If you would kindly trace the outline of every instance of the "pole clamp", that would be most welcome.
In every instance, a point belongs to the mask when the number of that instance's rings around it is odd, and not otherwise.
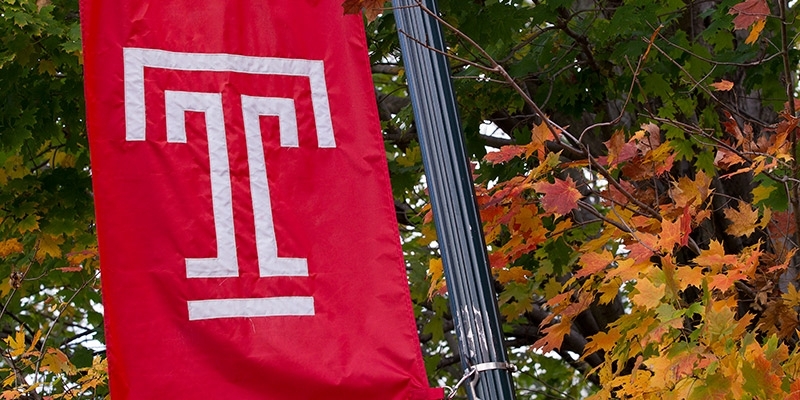
[[[477,373],[493,370],[507,370],[511,372],[517,370],[513,364],[505,362],[487,362],[473,365],[468,368],[467,369],[461,379],[452,387],[444,387],[450,391],[447,399],[450,400],[454,398],[458,390],[468,379],[472,378],[469,382],[469,384],[473,394],[475,393],[475,386],[480,377]],[[476,395],[474,400],[481,400]]]

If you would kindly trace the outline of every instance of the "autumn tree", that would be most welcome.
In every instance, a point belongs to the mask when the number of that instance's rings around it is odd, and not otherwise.
[[[597,398],[781,398],[798,395],[797,232],[798,198],[796,72],[798,67],[796,5],[782,1],[488,1],[458,2],[442,0],[439,16],[448,33],[450,63],[475,169],[478,196],[508,342],[521,371],[517,378],[521,398],[581,397],[592,391]],[[404,198],[409,231],[406,238],[412,278],[427,273],[427,281],[414,280],[433,376],[460,375],[446,308],[441,301],[446,295],[423,188],[419,183],[413,122],[399,100],[404,97],[402,60],[393,41],[390,10],[371,24],[374,68],[398,198]]]
[[[520,398],[756,398],[799,397],[798,371],[797,209],[799,205],[796,127],[797,4],[785,1],[747,0],[677,1],[597,0],[440,0],[440,17],[448,36],[450,61],[471,158],[490,257]],[[83,108],[79,20],[76,0],[6,0],[0,3],[0,243],[0,373],[3,399],[102,398],[107,394],[94,222]],[[426,192],[392,11],[383,1],[347,0],[342,11],[366,10],[374,79],[411,284],[429,375],[433,384],[453,384],[462,374]]]

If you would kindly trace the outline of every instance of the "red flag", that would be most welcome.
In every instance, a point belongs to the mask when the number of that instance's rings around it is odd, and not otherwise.
[[[81,0],[88,123],[101,257],[110,382],[113,399],[319,399],[376,400],[441,398],[442,390],[428,388],[407,286],[360,16],[344,16],[339,1],[289,0],[263,2],[205,1],[117,1]]]

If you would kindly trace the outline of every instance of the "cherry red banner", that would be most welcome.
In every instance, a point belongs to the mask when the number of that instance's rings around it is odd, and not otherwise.
[[[249,2],[222,0],[117,1],[81,0],[87,109],[101,259],[110,383],[114,400],[142,399],[396,400],[441,398],[442,390],[428,388],[408,290],[370,74],[361,17],[343,15],[340,0],[281,0]]]

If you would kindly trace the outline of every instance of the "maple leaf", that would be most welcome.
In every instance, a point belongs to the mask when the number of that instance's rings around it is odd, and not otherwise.
[[[531,132],[532,134],[530,143],[526,147],[525,155],[530,156],[536,151],[539,160],[543,162],[546,152],[546,142],[556,140],[551,130],[543,121],[540,125],[535,125]]]
[[[562,320],[543,329],[542,332],[546,335],[535,342],[532,347],[540,349],[543,353],[547,353],[553,350],[561,347],[564,337],[570,333],[571,329],[571,321],[567,319],[562,319]]]
[[[535,183],[533,186],[534,190],[544,195],[541,199],[541,204],[545,211],[549,213],[554,213],[563,215],[578,207],[577,202],[582,196],[576,188],[575,184],[571,177],[567,177],[567,179],[563,180],[556,178],[553,184],[544,181]]]
[[[765,19],[770,13],[770,10],[766,0],[747,0],[735,5],[730,9],[729,14],[736,15],[733,21],[735,29],[745,29],[749,27],[757,21]]]
[[[637,149],[634,143],[625,141],[625,133],[621,130],[617,130],[608,141],[604,142],[608,150],[607,162],[609,166],[613,166],[619,163],[631,160],[637,155]]]
[[[358,14],[363,8],[364,14],[369,22],[374,21],[383,10],[384,0],[345,0],[342,4],[345,15],[354,14]]]
[[[610,200],[620,205],[625,205],[629,202],[629,198],[620,190],[614,185],[608,185],[607,189],[604,191],[602,193],[605,198]],[[626,180],[621,180],[617,183],[619,183],[623,190],[628,193],[633,193],[636,191],[636,187],[632,184]]]
[[[443,263],[441,258],[432,258],[429,263],[428,275],[430,278],[431,284],[428,293],[428,299],[433,298],[434,295],[439,294],[443,294],[446,290],[446,283],[444,279]]]
[[[62,254],[61,250],[58,246],[64,241],[63,237],[44,234],[40,238],[37,244],[38,249],[35,256],[37,260],[41,262],[47,256],[55,258],[59,258]]]
[[[743,163],[746,161],[740,156],[734,152],[725,148],[720,147],[718,150],[714,160],[714,165],[720,168],[726,169],[734,165]]]
[[[580,257],[579,264],[583,266],[575,275],[575,278],[579,279],[593,274],[602,270],[614,261],[614,256],[609,250],[605,250],[600,253],[593,252],[585,253]]]
[[[751,44],[757,41],[757,40],[764,28],[766,24],[766,19],[760,19],[754,23],[747,38],[745,40],[745,44]]]
[[[712,270],[719,270],[725,265],[732,265],[738,261],[734,255],[726,255],[722,243],[713,239],[709,245],[709,250],[701,250],[700,255],[693,260],[697,264],[700,266],[704,266],[711,267]]]
[[[585,350],[584,357],[596,352],[599,350],[609,351],[614,347],[622,336],[618,329],[612,329],[607,332],[599,332],[589,337],[589,341],[585,346]]]
[[[0,242],[0,257],[6,257],[11,254],[22,253],[24,249],[22,245],[16,238],[13,238]]]
[[[683,242],[683,237],[684,233],[682,230],[683,225],[681,219],[674,222],[666,220],[662,220],[661,226],[662,230],[659,236],[659,240],[658,245],[660,249],[667,252],[671,252],[674,246],[675,245]]]
[[[701,288],[702,286],[703,279],[705,275],[702,268],[696,267],[681,266],[676,269],[675,275],[678,281],[678,290],[685,290],[689,286],[693,286],[697,288]]]
[[[708,175],[699,170],[694,180],[684,176],[679,178],[678,182],[674,182],[670,194],[678,208],[684,208],[690,205],[700,206],[705,201],[713,190],[710,187],[712,180]]]
[[[510,282],[525,283],[532,274],[530,271],[526,270],[521,267],[517,266],[506,269],[502,269],[498,270],[497,277],[498,281],[504,285]]]
[[[649,309],[654,309],[661,303],[661,299],[664,298],[666,286],[662,285],[657,287],[648,279],[641,279],[637,282],[635,287],[638,293],[632,296],[631,299],[637,306],[643,307]]]
[[[512,159],[521,155],[525,153],[525,147],[516,145],[505,145],[500,148],[499,151],[489,152],[484,156],[484,160],[492,164],[497,164],[506,162]]]
[[[55,348],[48,348],[45,354],[42,358],[40,367],[42,371],[48,371],[56,374],[63,373],[70,375],[77,373],[77,368],[71,363],[66,355],[61,351]]]
[[[797,290],[793,284],[789,284],[786,292],[781,296],[784,301],[789,307],[793,307],[800,306],[800,294]]]
[[[728,208],[724,210],[725,217],[732,223],[726,228],[726,232],[734,236],[748,236],[754,232],[757,225],[758,215],[758,211],[754,209],[746,202],[740,200],[738,206],[738,211],[732,208]]]
[[[727,91],[731,90],[734,86],[734,83],[723,79],[723,80],[711,84],[710,86],[714,87],[716,91]]]

